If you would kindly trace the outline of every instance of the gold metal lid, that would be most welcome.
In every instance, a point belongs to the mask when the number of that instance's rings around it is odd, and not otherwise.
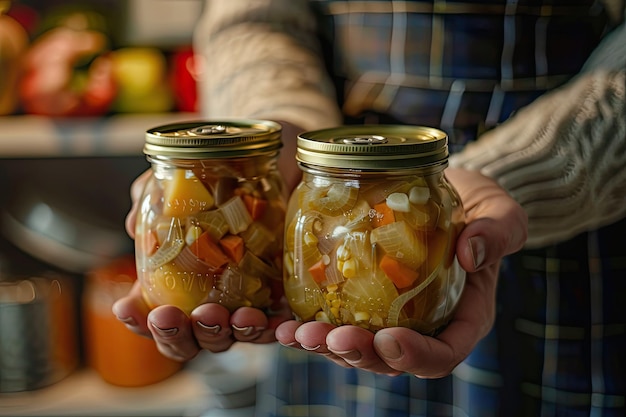
[[[155,157],[191,159],[224,158],[249,156],[278,150],[282,146],[281,137],[282,127],[277,123],[270,121],[246,119],[235,119],[231,120],[215,120],[197,121],[169,124],[152,128],[146,132],[146,142],[143,150],[145,154]]]
[[[438,129],[420,126],[402,125],[350,125],[341,127],[305,132],[299,135],[297,143],[298,147],[296,157],[299,162],[324,167],[364,170],[390,170],[408,168],[419,168],[446,164],[448,157],[448,138],[446,133]]]

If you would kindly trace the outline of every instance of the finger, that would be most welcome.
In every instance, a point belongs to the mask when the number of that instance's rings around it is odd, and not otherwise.
[[[141,288],[139,282],[135,282],[128,295],[118,300],[113,304],[112,309],[113,314],[117,317],[117,319],[124,323],[127,328],[137,334],[152,338],[152,335],[147,325],[147,319],[150,309],[146,304],[141,294]]]
[[[125,219],[125,227],[126,231],[131,238],[134,238],[135,234],[136,219],[140,200],[147,182],[151,175],[151,170],[147,170],[135,179],[131,185],[130,191],[131,201],[131,207]]]
[[[365,329],[355,326],[345,325],[330,331],[326,339],[328,349],[347,363],[352,366],[373,372],[393,376],[399,375],[401,372],[391,367],[380,358],[374,348],[373,343],[375,334]]]
[[[159,351],[165,356],[178,361],[187,361],[196,356],[200,349],[194,336],[190,320],[184,312],[174,306],[166,305],[157,307],[150,312],[148,316],[148,326],[157,345]]]
[[[512,220],[500,220],[492,218],[480,218],[467,224],[458,237],[456,249],[460,265],[468,272],[473,272],[497,263],[505,256],[521,249],[526,239],[526,226],[522,219],[518,221]],[[507,227],[501,226],[507,223]]]
[[[374,337],[373,345],[380,358],[388,364],[391,368],[413,374],[421,378],[437,378],[449,375],[457,364],[455,354],[451,346],[435,338],[422,335],[407,328],[395,327],[379,331]]]
[[[241,307],[234,312],[230,321],[234,336],[236,340],[244,342],[251,342],[253,341],[261,343],[265,341],[269,342],[274,340],[274,330],[272,329],[268,330],[268,319],[264,312],[258,309],[249,307]]]
[[[460,362],[466,358],[479,340],[484,336],[482,330],[477,331],[473,324],[463,320],[455,320],[436,338],[422,335],[409,329],[398,327],[383,329],[375,335],[373,345],[380,358],[392,368],[403,372],[407,372],[422,378],[439,378],[449,375]]]
[[[520,205],[508,195],[506,191],[492,179],[477,172],[460,169],[447,169],[446,176],[459,191],[465,211],[466,219],[466,225],[458,237],[456,249],[458,258],[461,265],[466,271],[476,271],[494,263],[504,256],[515,252],[522,248],[527,238],[527,229],[528,221],[526,213]]]
[[[275,332],[276,338],[278,342],[285,346],[301,349],[302,348],[299,342],[295,339],[295,334],[297,330],[303,323],[295,320],[289,320],[282,323],[277,327]]]
[[[207,303],[199,306],[192,311],[190,315],[190,319],[194,335],[200,347],[215,353],[227,350],[234,342],[233,334],[230,324],[230,312],[223,306],[216,303]]]
[[[329,323],[313,321],[313,322],[304,323],[295,330],[294,337],[295,341],[299,344],[301,349],[322,355],[343,367],[349,367],[352,366],[341,357],[336,355],[328,349],[326,339],[330,331],[336,328],[336,326]]]

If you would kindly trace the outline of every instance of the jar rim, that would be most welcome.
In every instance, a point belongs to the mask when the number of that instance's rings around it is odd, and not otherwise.
[[[252,119],[221,119],[219,120],[201,120],[167,124],[148,129],[146,133],[146,139],[143,151],[145,155],[169,158],[194,159],[217,158],[226,158],[257,155],[278,150],[282,147],[281,137],[282,125],[272,121]]]
[[[448,157],[448,136],[444,131],[426,126],[400,125],[347,125],[338,127],[304,132],[298,135],[296,159],[301,163],[336,168],[374,170],[383,170],[425,167],[446,164]]]

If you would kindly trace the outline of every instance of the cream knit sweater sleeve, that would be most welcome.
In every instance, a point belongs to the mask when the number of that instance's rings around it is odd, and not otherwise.
[[[194,48],[202,58],[199,85],[200,107],[203,116],[212,118],[239,117],[277,120],[288,122],[307,131],[341,124],[342,117],[335,98],[334,88],[322,61],[315,29],[315,19],[306,0],[205,0],[205,8],[194,32]]]
[[[485,134],[476,142],[450,158],[451,166],[477,170],[497,180],[526,210],[529,217],[529,236],[526,247],[537,247],[559,242],[572,237],[579,233],[615,222],[626,215],[626,27],[622,25],[609,36],[593,55],[581,73],[566,85],[545,95],[517,113],[509,120]]]

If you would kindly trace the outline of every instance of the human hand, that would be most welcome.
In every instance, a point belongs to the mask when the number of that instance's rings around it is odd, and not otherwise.
[[[238,308],[232,315],[222,304],[209,303],[198,306],[187,316],[182,310],[170,305],[159,306],[151,310],[145,302],[141,293],[140,284],[136,282],[129,294],[116,302],[113,307],[113,312],[131,331],[144,336],[153,338],[160,352],[167,357],[180,361],[191,360],[200,350],[204,349],[214,352],[226,351],[237,341],[259,343],[267,343],[276,341],[274,334],[275,329],[280,323],[292,317],[290,311],[285,303],[280,310],[269,315],[258,309],[247,307]],[[151,172],[147,171],[134,181],[131,187],[132,206],[126,218],[126,231],[133,238],[139,199]]]
[[[527,217],[522,208],[497,183],[475,171],[449,168],[446,172],[446,176],[459,193],[464,206],[466,217],[466,226],[459,236],[456,249],[460,265],[468,272],[466,285],[455,314],[448,326],[436,337],[425,336],[407,328],[396,327],[380,330],[375,334],[357,326],[336,326],[322,322],[299,323],[293,320],[282,323],[276,330],[276,338],[284,345],[321,354],[342,366],[359,368],[377,373],[396,375],[406,372],[424,378],[437,378],[450,374],[457,365],[466,358],[478,342],[491,330],[495,317],[495,293],[500,262],[503,257],[521,249],[527,237]]]

